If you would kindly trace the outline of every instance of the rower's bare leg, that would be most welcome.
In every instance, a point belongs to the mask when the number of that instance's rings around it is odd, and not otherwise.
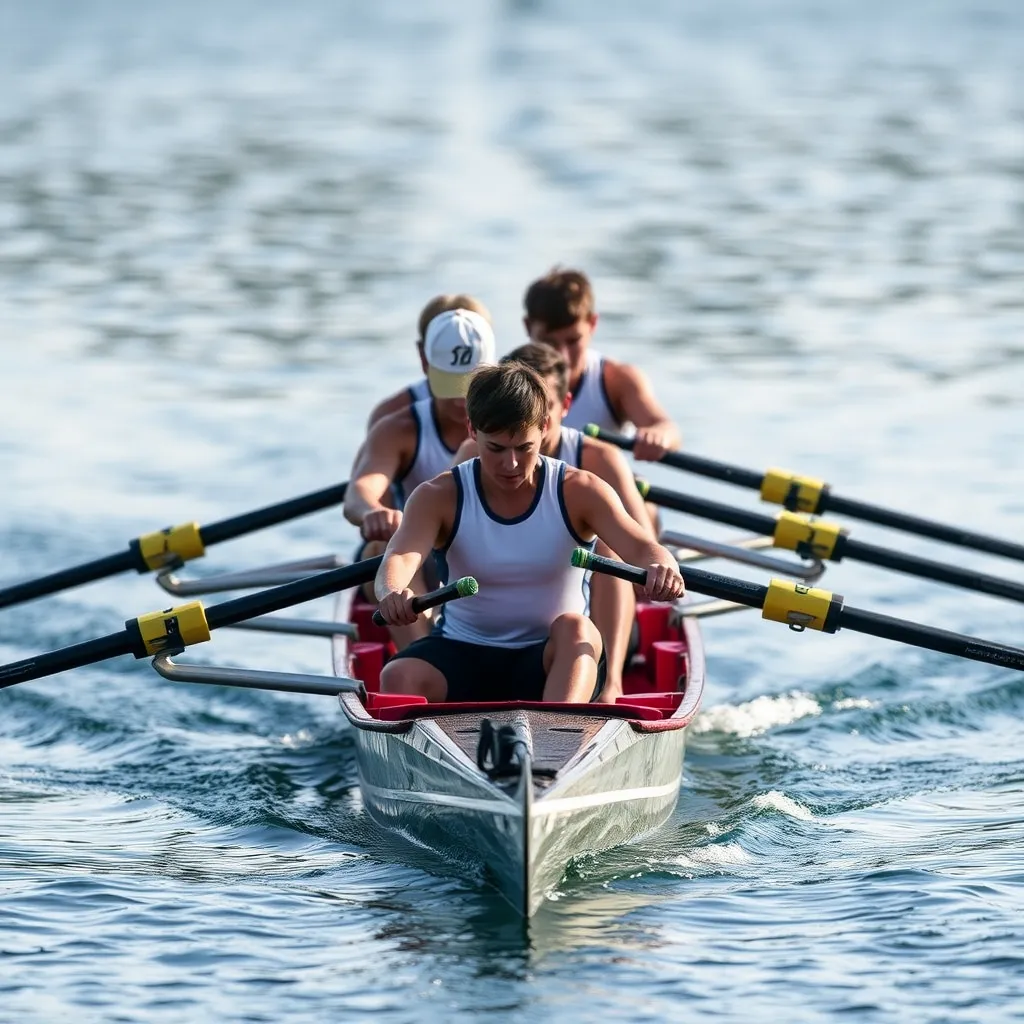
[[[604,644],[606,663],[606,679],[599,701],[613,704],[623,693],[622,687],[623,673],[636,607],[636,598],[632,583],[602,573],[594,573],[591,579],[590,614],[601,635]],[[599,541],[595,552],[609,558],[617,558],[608,547]]]
[[[546,701],[585,703],[590,701],[597,681],[598,665],[602,649],[601,637],[595,624],[587,617],[567,612],[555,619],[543,655],[543,664],[547,676],[542,698]]]
[[[423,696],[430,702],[443,702],[447,695],[447,683],[444,675],[436,667],[421,659],[409,657],[390,661],[382,670],[380,680],[380,693]]]
[[[412,625],[389,627],[390,636],[397,650],[401,651],[415,640],[427,635],[433,626],[429,615],[421,615]],[[388,543],[382,541],[367,541],[363,549],[362,558],[368,559],[384,553]],[[426,593],[428,589],[421,568],[414,576],[409,588],[416,594]],[[372,604],[377,604],[372,582],[362,585],[361,592],[365,600]]]

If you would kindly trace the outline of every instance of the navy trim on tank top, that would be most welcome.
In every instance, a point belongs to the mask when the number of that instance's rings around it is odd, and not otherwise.
[[[415,402],[408,407],[416,430],[416,441],[411,459],[406,467],[401,473],[392,483],[398,488],[404,499],[404,489],[401,485],[417,462],[422,439],[422,427]]]
[[[556,486],[558,502],[562,517],[565,525],[569,533],[578,544],[585,547],[590,547],[595,541],[587,541],[580,537],[574,529],[568,511],[564,496],[564,483],[566,464],[560,462]]]
[[[431,414],[436,433],[441,446],[450,454],[454,456],[458,449],[449,448],[445,441],[441,426],[438,417],[435,403],[431,400]]]
[[[582,469],[584,442],[585,436],[581,431],[577,439],[576,462],[576,468]]]
[[[417,400],[415,386],[411,386],[406,387],[406,392],[409,399],[410,405],[414,405]]]
[[[602,358],[599,365],[600,373],[600,389],[607,409],[613,420],[620,426],[625,422],[620,419],[613,406],[608,392],[605,380],[605,372],[607,368],[606,361]]]
[[[538,459],[538,475],[534,497],[529,507],[521,515],[511,518],[503,518],[492,511],[488,505],[483,490],[479,457],[472,462],[473,468],[474,481],[482,509],[491,520],[502,525],[515,525],[528,519],[536,509],[541,499],[546,477],[546,464]]]
[[[433,549],[433,555],[440,582],[445,586],[449,582],[450,570],[446,555],[455,539],[461,520],[464,504],[464,489],[458,467],[453,467],[450,472],[454,480],[456,491],[456,508],[451,530],[448,538],[443,547]],[[441,608],[431,632],[435,635],[441,635],[444,623],[444,604]]]
[[[434,549],[444,554],[449,550],[456,536],[461,520],[464,504],[464,490],[460,472],[457,466],[448,471],[454,480],[456,491],[456,508],[451,530],[446,542],[440,549]]]

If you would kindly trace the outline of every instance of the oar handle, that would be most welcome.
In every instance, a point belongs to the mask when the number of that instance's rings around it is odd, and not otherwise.
[[[842,628],[984,663],[1024,671],[1024,650],[859,609],[844,607],[843,597],[828,591],[785,580],[772,579],[766,587],[682,566],[680,572],[689,588],[698,593],[760,609],[764,618],[785,623],[798,632],[808,628],[833,634]],[[646,581],[646,570],[577,548],[572,554],[572,565],[639,583]]]
[[[686,471],[739,486],[756,489],[760,488],[763,475],[735,466],[683,452],[666,452],[658,461],[663,464]],[[605,430],[594,424],[588,424],[583,431],[586,435],[629,451],[635,448],[635,438]]]
[[[762,607],[767,591],[765,586],[681,565],[677,568],[688,588],[698,593],[756,608]],[[575,567],[617,577],[643,587],[647,581],[647,570],[594,553],[585,548],[576,548],[571,555],[571,564]]]
[[[450,601],[474,595],[479,591],[479,585],[474,577],[466,576],[433,591],[414,598],[412,602],[412,608],[417,613],[428,610]],[[379,610],[375,610],[372,617],[373,623],[380,627],[388,625]]]

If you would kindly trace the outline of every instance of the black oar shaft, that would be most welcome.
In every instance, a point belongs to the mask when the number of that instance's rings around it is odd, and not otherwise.
[[[133,552],[128,550],[5,588],[0,589],[0,608],[15,605],[136,568],[136,560]]]
[[[843,535],[830,558],[834,561],[849,559],[982,593],[1024,603],[1024,583],[993,576],[851,539]],[[705,498],[688,495],[643,483],[641,490],[646,500],[660,506],[767,536],[774,536],[778,520],[770,516],[754,513]],[[810,554],[797,548],[798,553]]]
[[[712,479],[756,490],[760,488],[763,475],[743,468],[682,452],[668,452],[657,461],[663,464]],[[630,451],[635,448],[635,439],[599,429],[592,431],[588,429],[588,434],[602,441]]]
[[[133,647],[127,631],[122,631],[0,667],[0,688],[2,688],[87,665],[120,655],[130,653]]]
[[[288,584],[212,606],[206,610],[206,619],[211,629],[232,625],[256,616],[263,615],[348,588],[368,583],[374,579],[384,556],[380,555],[362,561],[314,575]]]
[[[850,539],[846,539],[841,556],[876,566],[986,594],[1024,603],[1024,584],[915,556]]]
[[[236,623],[371,581],[375,576],[383,557],[376,557],[315,575],[292,583],[216,605],[205,611],[205,624],[211,630]],[[154,651],[139,651],[138,620],[129,620],[124,631],[0,667],[0,688],[6,687],[108,659],[119,655],[132,653],[139,657],[147,656]]]
[[[845,607],[841,596],[825,591],[773,580],[768,587],[681,566],[679,570],[689,588],[695,592],[761,609],[765,618],[789,622],[793,628],[802,629],[807,626],[830,633],[842,628],[984,663],[1024,671],[1024,650],[859,609]],[[573,565],[621,578],[642,585],[647,575],[644,569],[578,549],[573,557]],[[800,614],[809,608],[808,598],[823,615]],[[770,596],[774,595],[775,610],[770,614],[765,608]]]
[[[342,483],[270,506],[216,522],[200,528],[200,534],[204,544],[209,545],[232,539],[318,511],[340,504],[344,500],[347,484]]]
[[[918,535],[949,544],[993,554],[1012,559],[1024,561],[1024,545],[1008,541],[855,500],[841,497],[827,491],[822,497],[819,512],[829,511],[890,528]]]
[[[786,507],[822,514],[828,511],[957,546],[985,552],[1024,562],[1024,545],[868,503],[835,495],[827,485],[821,485],[814,505],[792,505],[787,502]],[[682,452],[668,452],[657,461],[670,467],[761,492],[765,484],[766,474]],[[634,450],[635,439],[589,426],[586,431],[590,436],[627,450]]]
[[[841,627],[869,635],[901,642],[947,654],[1018,670],[1024,672],[1024,650],[936,628],[914,623],[865,610],[844,607],[840,616]]]
[[[198,528],[197,539],[201,546],[196,550],[200,554],[203,547],[229,540],[339,504],[344,500],[347,483],[341,483],[324,489]],[[152,569],[140,553],[138,541],[133,541],[127,550],[29,581],[0,589],[0,608],[11,606],[131,570],[146,572]]]

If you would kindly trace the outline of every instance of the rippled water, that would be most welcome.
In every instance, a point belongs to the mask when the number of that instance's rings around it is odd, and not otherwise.
[[[193,517],[204,523],[345,479],[369,405],[415,375],[411,341],[420,305],[438,291],[471,290],[491,306],[504,348],[518,344],[523,286],[555,261],[583,266],[596,281],[602,349],[648,368],[694,451],[756,469],[779,464],[830,479],[837,492],[1024,540],[1024,16],[1013,3],[639,3],[298,4],[49,2],[0,6],[0,581],[18,580],[120,549],[138,533]],[[681,1014],[729,1019],[997,1020],[1018,1014],[1024,989],[1024,767],[1019,744],[1024,678],[853,634],[797,636],[745,613],[708,622],[709,692],[687,753],[685,793],[672,824],[652,841],[580,862],[528,933],[479,882],[437,869],[375,831],[361,816],[350,745],[331,700],[179,687],[120,660],[0,693],[0,1017],[12,1020],[322,1020],[332,1018],[663,1019]],[[149,579],[132,575],[0,612],[0,662],[118,630],[123,619],[167,603]],[[844,562],[825,577],[853,605],[1022,645],[1020,607]],[[337,513],[325,513],[213,550],[202,573],[348,549],[355,536]],[[219,634],[206,659],[325,672],[320,641]],[[1021,566],[856,526],[853,535],[1022,580]],[[653,478],[753,508],[753,496],[661,470]],[[723,529],[680,518],[679,527],[724,537]]]

